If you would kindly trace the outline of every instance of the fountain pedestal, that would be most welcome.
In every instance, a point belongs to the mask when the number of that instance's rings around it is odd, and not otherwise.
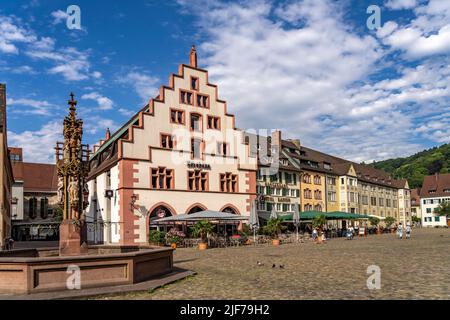
[[[59,250],[60,256],[73,256],[84,255],[88,254],[88,249],[86,241],[86,226],[82,221],[80,225],[74,224],[72,220],[67,219],[62,221],[59,229],[60,233]]]

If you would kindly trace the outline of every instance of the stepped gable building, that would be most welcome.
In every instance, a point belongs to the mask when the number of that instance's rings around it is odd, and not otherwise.
[[[420,191],[420,195],[422,219],[422,227],[428,227],[443,226],[450,225],[450,223],[445,216],[440,216],[433,212],[439,205],[441,203],[450,201],[450,174],[442,174],[436,173],[435,175],[425,176],[422,187]]]
[[[233,213],[239,215],[249,215],[251,202],[256,196],[256,181],[257,159],[250,156],[249,146],[245,143],[242,131],[235,127],[235,117],[227,112],[227,103],[219,98],[217,86],[209,83],[208,72],[197,67],[197,54],[194,46],[190,53],[188,65],[181,64],[178,73],[170,76],[169,85],[161,87],[158,96],[153,99],[125,124],[113,134],[107,133],[104,140],[94,147],[93,154],[90,159],[90,173],[88,178],[89,196],[89,204],[86,217],[88,224],[99,226],[98,228],[88,228],[88,241],[95,243],[110,243],[129,244],[144,243],[148,241],[148,231],[153,219],[179,214],[191,213],[206,209]]]
[[[5,246],[5,239],[11,237],[11,213],[12,191],[12,187],[14,180],[7,142],[7,120],[6,91],[6,87],[4,84],[0,84],[0,182],[1,186],[0,195],[0,250]]]
[[[50,240],[57,239],[59,221],[57,214],[58,207],[57,186],[57,177],[56,166],[52,164],[35,163],[23,162],[23,149],[10,147],[10,155],[15,182],[12,188],[12,235],[15,240]]]

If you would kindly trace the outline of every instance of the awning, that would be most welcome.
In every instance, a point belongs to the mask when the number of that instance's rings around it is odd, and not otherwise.
[[[235,221],[248,220],[248,216],[242,216],[231,213],[207,210],[202,211],[190,214],[181,214],[159,219],[154,219],[156,220],[151,221],[151,224],[164,224],[178,222],[193,222],[202,220],[213,221],[224,221],[222,222],[231,221],[229,222]]]
[[[311,220],[319,216],[323,215],[328,220],[347,220],[368,219],[369,216],[361,214],[350,213],[337,211],[332,212],[310,211],[306,211],[304,212],[300,212],[300,220]],[[279,218],[284,221],[289,222],[293,222],[293,213],[278,213]],[[262,219],[269,220],[270,212],[260,212],[259,215]]]

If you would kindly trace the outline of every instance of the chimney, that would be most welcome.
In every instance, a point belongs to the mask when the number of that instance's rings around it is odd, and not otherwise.
[[[277,130],[271,133],[271,139],[272,145],[281,146],[281,131]]]
[[[105,141],[109,140],[110,138],[110,131],[108,127],[106,130],[105,137]]]
[[[197,55],[195,45],[192,45],[190,53],[189,61],[189,65],[192,67],[197,68]]]

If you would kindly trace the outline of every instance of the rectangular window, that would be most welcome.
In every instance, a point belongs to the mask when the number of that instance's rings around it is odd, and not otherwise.
[[[174,144],[173,139],[174,138],[170,135],[165,134],[161,134],[161,147],[165,149],[173,149]]]
[[[217,154],[219,155],[226,156],[228,153],[228,145],[227,143],[219,142],[217,144]]]
[[[384,199],[383,198],[379,198],[379,206],[384,206]]]
[[[199,89],[199,78],[195,77],[192,77],[191,75],[191,90],[195,90],[198,91]]]
[[[285,172],[285,180],[287,184],[292,184],[293,182],[292,174]]]
[[[197,105],[198,107],[209,108],[209,97],[205,95],[199,94],[197,94],[196,98]]]
[[[337,201],[336,200],[336,192],[329,191],[328,194],[328,201],[333,202]]]
[[[220,188],[221,192],[237,192],[238,188],[237,181],[237,175],[230,173],[226,173],[224,174],[220,174]]]
[[[209,129],[213,129],[220,130],[220,118],[218,117],[212,116],[208,116],[207,121],[207,128]]]
[[[426,208],[426,212],[430,214],[432,213],[432,209],[430,208]]]
[[[184,111],[180,110],[172,109],[170,110],[171,118],[171,123],[182,124],[186,123],[185,122],[185,120]]]
[[[362,199],[362,204],[364,205],[368,205],[368,196],[364,196],[363,194]]]
[[[190,117],[190,129],[193,131],[202,131],[201,120],[201,116],[197,114],[191,114]]]
[[[180,103],[184,104],[193,105],[194,105],[193,97],[193,93],[184,90],[180,90]]]
[[[191,142],[191,154],[192,158],[197,159],[201,159],[201,147],[202,141],[198,139],[192,139]]]
[[[371,197],[371,204],[372,206],[376,206],[377,205],[376,198],[377,197]]]
[[[192,171],[188,171],[188,189],[194,191],[207,191],[208,189],[208,174],[207,172],[203,172],[199,170],[196,170]]]
[[[440,217],[439,216],[435,216],[434,219],[435,222],[439,222],[440,221]]]
[[[151,171],[151,188],[156,189],[173,189],[174,187],[174,170],[172,169],[168,169],[164,167],[159,167],[157,168],[152,168]]]

